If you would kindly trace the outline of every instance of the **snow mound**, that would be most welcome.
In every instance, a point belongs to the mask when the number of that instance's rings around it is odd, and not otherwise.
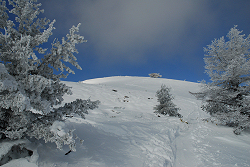
[[[57,150],[55,144],[47,143],[43,143],[36,149],[40,157],[34,165],[43,166],[51,166],[74,167],[82,166],[101,167],[152,167],[161,166],[168,167],[223,166],[227,167],[234,166],[249,166],[250,162],[250,147],[249,134],[246,132],[238,136],[234,135],[231,128],[219,126],[207,122],[203,120],[209,116],[200,109],[201,102],[196,100],[189,92],[197,92],[199,89],[199,84],[185,81],[180,81],[161,78],[137,77],[120,77],[112,77],[93,79],[80,82],[63,82],[68,86],[72,87],[73,96],[67,95],[64,96],[65,102],[69,102],[79,98],[83,99],[100,100],[101,102],[99,108],[92,111],[83,119],[75,116],[66,120],[65,125],[70,129],[74,129],[79,138],[84,140],[83,144],[77,143],[77,151],[64,155],[69,151],[67,146],[62,150]],[[172,88],[171,93],[175,98],[173,102],[181,109],[179,112],[184,118],[171,117],[154,114],[153,107],[157,104],[156,91],[160,89],[162,84]]]

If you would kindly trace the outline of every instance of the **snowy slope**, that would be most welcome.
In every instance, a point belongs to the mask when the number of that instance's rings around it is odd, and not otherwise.
[[[63,82],[72,87],[73,96],[64,96],[66,102],[74,101],[77,98],[97,100],[101,101],[99,108],[92,111],[87,115],[85,120],[78,117],[69,118],[66,123],[69,128],[76,129],[74,133],[84,140],[83,144],[77,143],[77,152],[72,152],[67,155],[63,155],[69,151],[66,145],[63,150],[57,150],[55,144],[37,142],[32,145],[39,145],[35,157],[39,156],[38,160],[30,162],[24,158],[11,163],[21,162],[41,166],[83,167],[81,166],[98,167],[111,167],[115,166],[122,167],[165,167],[174,166],[178,167],[211,166],[225,167],[236,166],[250,166],[250,142],[249,138],[250,134],[246,132],[238,136],[234,135],[231,128],[218,126],[202,120],[209,116],[200,109],[201,103],[188,93],[188,91],[195,92],[199,90],[199,84],[190,82],[158,78],[134,77],[108,77],[77,82]],[[178,118],[163,116],[158,117],[153,111],[153,107],[158,103],[154,93],[164,84],[172,88],[171,92],[175,98],[174,103],[181,109],[180,112],[183,116],[182,121]],[[3,166],[9,166],[12,164],[8,163]]]

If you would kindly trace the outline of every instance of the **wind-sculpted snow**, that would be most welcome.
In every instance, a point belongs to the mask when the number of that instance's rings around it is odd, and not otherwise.
[[[69,151],[67,146],[62,150],[57,150],[55,144],[38,142],[37,153],[39,156],[36,165],[44,167],[49,166],[76,167],[88,166],[93,167],[181,167],[199,167],[222,166],[228,167],[235,166],[249,166],[250,162],[250,148],[249,133],[245,132],[238,136],[234,135],[231,128],[219,126],[203,120],[210,116],[200,109],[201,102],[196,100],[188,91],[195,92],[199,90],[199,84],[195,83],[160,78],[132,77],[109,77],[107,78],[94,79],[81,82],[63,82],[68,86],[72,87],[73,96],[68,95],[64,96],[65,102],[66,103],[79,98],[83,99],[100,100],[101,102],[98,109],[93,110],[83,119],[74,115],[67,118],[66,125],[70,129],[77,129],[73,132],[80,138],[84,140],[82,144],[78,143],[76,147],[77,151],[64,155]],[[155,114],[153,108],[157,104],[156,91],[159,90],[162,84],[172,88],[171,92],[175,98],[173,101],[181,110],[179,112],[184,118],[171,117]]]

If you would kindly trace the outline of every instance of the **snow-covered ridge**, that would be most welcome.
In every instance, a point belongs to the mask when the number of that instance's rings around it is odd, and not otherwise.
[[[158,78],[143,77],[123,76],[114,76],[112,77],[107,77],[103,78],[91,79],[83,81],[80,81],[80,83],[89,84],[95,84],[111,86],[116,87],[121,87],[126,89],[130,89],[135,90],[133,89],[140,90],[148,89],[147,90],[155,95],[155,92],[159,89],[160,89],[161,85],[164,84],[167,86],[172,88],[172,93],[175,95],[179,95],[183,96],[192,97],[189,93],[188,91],[195,92],[199,90],[199,83],[197,83],[186,81],[176,80],[172,79]]]
[[[64,83],[72,88],[73,95],[64,95],[65,102],[70,102],[78,98],[84,99],[101,100],[99,108],[92,111],[87,115],[85,120],[78,117],[67,118],[66,125],[69,129],[76,129],[75,132],[80,138],[84,140],[83,144],[77,143],[77,151],[69,153],[66,157],[65,153],[69,151],[67,146],[62,150],[57,150],[55,144],[43,143],[36,149],[39,157],[36,163],[39,166],[63,166],[76,167],[80,166],[103,167],[156,167],[160,166],[169,167],[191,167],[200,166],[205,167],[216,166],[220,167],[243,166],[249,166],[250,144],[248,132],[238,136],[234,135],[231,128],[218,126],[202,120],[210,116],[200,109],[201,102],[196,100],[189,92],[197,92],[200,88],[198,83],[160,78],[140,77],[118,77],[112,77],[92,79],[80,82],[68,82],[64,81]],[[170,117],[154,114],[153,107],[158,103],[155,94],[162,84],[172,88],[171,93],[175,97],[174,102],[181,110],[179,111],[183,118]]]
[[[78,81],[82,83],[94,84],[98,83],[113,82],[117,82],[133,80],[140,80],[142,79],[151,80],[150,82],[154,79],[158,81],[159,82],[160,80],[178,82],[188,82],[190,81],[175,80],[173,79],[159,78],[142,77],[137,76],[113,76],[109,77],[97,78],[92,79],[88,79],[83,81]],[[189,83],[193,83],[195,82],[191,82]]]

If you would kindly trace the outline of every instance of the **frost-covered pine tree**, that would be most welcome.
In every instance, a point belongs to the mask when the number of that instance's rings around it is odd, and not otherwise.
[[[64,115],[77,114],[84,118],[84,114],[87,114],[89,109],[95,109],[98,105],[100,101],[94,101],[78,99],[61,107],[55,107],[63,102],[63,94],[71,94],[71,88],[60,82],[60,78],[65,77],[70,73],[75,73],[63,62],[67,62],[80,69],[81,68],[76,61],[76,57],[72,54],[77,53],[75,45],[79,43],[85,42],[83,37],[77,34],[80,25],[71,27],[70,31],[62,41],[54,40],[49,52],[43,45],[52,34],[53,26],[55,20],[51,22],[45,18],[38,18],[38,15],[44,11],[39,9],[40,4],[36,3],[36,0],[8,0],[9,6],[12,6],[10,10],[6,7],[6,1],[0,0],[0,79],[0,139],[12,139],[31,138],[42,139],[46,142],[55,142],[58,148],[62,148],[63,144],[69,145],[71,150],[75,152],[75,141],[73,137],[72,131],[65,131],[63,128]],[[53,70],[61,70],[61,74],[55,75]],[[15,16],[15,20],[9,20],[9,15]],[[37,57],[44,57],[40,59]]]
[[[202,91],[197,93],[193,93],[198,99],[202,99],[204,101],[204,105],[202,107],[205,111],[211,114],[211,116],[217,118],[222,124],[234,127],[235,134],[239,134],[244,129],[250,127],[250,122],[249,118],[250,114],[250,84],[250,36],[241,35],[242,31],[237,30],[237,26],[233,27],[227,35],[228,41],[223,37],[216,39],[209,45],[204,49],[206,53],[204,60],[206,64],[205,68],[207,73],[210,77],[212,82],[208,83],[203,82],[202,87]]]
[[[154,107],[155,113],[157,113],[165,115],[180,117],[183,117],[178,112],[180,109],[176,107],[176,105],[171,101],[175,98],[170,93],[171,88],[170,88],[163,84],[162,86],[161,84],[161,89],[156,92],[157,101],[161,104],[159,104]]]

